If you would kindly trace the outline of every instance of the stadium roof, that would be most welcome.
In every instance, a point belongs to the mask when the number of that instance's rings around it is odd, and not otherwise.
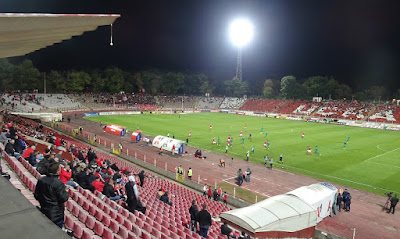
[[[113,23],[121,15],[117,14],[47,14],[25,13],[0,13],[0,58],[10,57],[24,55],[71,38],[74,36],[82,35],[84,32],[96,30],[98,26],[109,25]]]
[[[255,233],[270,231],[276,231],[293,232],[316,226],[317,220],[317,212],[308,204],[296,196],[292,195],[279,195],[267,199],[247,207],[233,210],[221,213],[220,217],[237,225],[250,232]]]

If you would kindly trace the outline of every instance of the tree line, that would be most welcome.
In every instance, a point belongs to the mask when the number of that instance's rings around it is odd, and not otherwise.
[[[294,76],[285,76],[280,79],[268,78],[253,81],[250,88],[247,81],[242,81],[235,77],[226,80],[216,79],[210,79],[205,73],[193,73],[171,72],[154,69],[136,72],[124,71],[117,67],[110,67],[106,69],[80,70],[70,70],[66,71],[52,70],[48,72],[40,72],[30,60],[24,60],[18,64],[13,64],[6,59],[0,59],[0,89],[8,91],[22,90],[21,91],[38,89],[40,93],[43,92],[45,80],[47,92],[103,92],[116,93],[122,91],[129,93],[145,92],[153,95],[160,94],[168,94],[204,95],[208,93],[213,95],[242,97],[252,91],[252,96],[275,99],[299,99],[308,100],[318,96],[327,99],[348,99],[367,100],[380,98],[384,100],[388,97],[400,98],[400,89],[392,96],[388,95],[388,90],[383,86],[374,86],[368,89],[356,92],[348,85],[340,83],[331,76],[313,76],[299,80]]]

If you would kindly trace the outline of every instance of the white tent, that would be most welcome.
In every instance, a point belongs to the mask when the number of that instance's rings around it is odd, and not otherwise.
[[[163,147],[163,150],[172,152],[173,151],[172,149],[174,145],[175,147],[175,149],[174,153],[178,153],[181,154],[183,153],[183,149],[184,141],[159,135],[160,136],[157,136],[153,139],[152,146],[159,148]]]
[[[320,222],[324,218],[330,215],[332,208],[335,203],[337,195],[337,188],[331,184],[324,182],[313,184],[312,185],[306,186],[301,187],[287,193],[287,195],[293,195],[298,197],[313,207],[317,212],[317,221]]]
[[[284,238],[290,236],[304,238],[311,238],[314,234],[315,227],[317,222],[317,212],[308,204],[296,196],[292,195],[277,195],[250,206],[221,213],[220,217],[224,220],[228,221],[232,225],[240,230],[245,230],[253,236],[257,238]]]
[[[65,40],[69,39],[74,36],[82,35],[86,31],[91,31],[96,30],[98,26],[109,25],[121,16],[117,14],[48,14],[26,13],[0,13],[0,58],[10,57],[24,55],[29,53]]]

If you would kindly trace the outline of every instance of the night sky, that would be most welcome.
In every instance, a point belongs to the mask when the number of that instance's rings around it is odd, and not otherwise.
[[[0,2],[0,12],[77,13],[118,13],[122,16],[114,23],[114,47],[110,47],[110,27],[101,27],[97,30],[27,55],[42,72],[54,69],[71,69],[104,68],[110,66],[116,66],[125,70],[134,71],[156,68],[173,71],[190,72],[204,72],[212,78],[223,80],[231,79],[235,75],[237,51],[228,38],[228,27],[231,21],[238,17],[248,18],[255,25],[255,35],[253,41],[243,49],[243,79],[250,82],[268,78],[280,79],[282,76],[292,74],[299,78],[315,75],[332,75],[338,80],[360,90],[375,85],[384,85],[391,89],[400,88],[400,58],[400,1],[381,0],[373,1],[364,0],[356,1],[347,0],[339,1],[281,1],[216,1],[188,1],[153,1],[109,0],[105,1],[93,0],[17,0]],[[19,61],[19,57],[11,61]]]

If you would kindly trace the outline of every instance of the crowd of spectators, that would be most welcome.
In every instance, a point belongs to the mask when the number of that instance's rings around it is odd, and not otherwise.
[[[85,104],[90,104],[91,107],[97,106],[101,108],[102,107],[113,107],[115,106],[141,110],[142,109],[153,109],[157,107],[157,103],[152,95],[145,93],[133,93],[131,94],[123,92],[119,93],[74,93],[73,96],[77,99]]]
[[[225,97],[222,102],[219,108],[224,109],[236,109],[240,107],[247,99],[246,98],[230,97]]]
[[[10,122],[7,124],[1,124],[2,130],[0,139],[6,144],[6,149],[7,154],[23,160],[27,160],[41,174],[47,176],[39,178],[38,185],[38,189],[35,193],[35,198],[44,205],[48,204],[47,198],[43,198],[43,194],[47,189],[42,184],[50,180],[50,185],[58,185],[53,179],[58,178],[63,185],[75,188],[79,186],[93,192],[97,191],[102,193],[101,195],[115,201],[119,201],[131,212],[137,211],[147,214],[148,210],[141,202],[138,187],[143,185],[146,176],[143,170],[138,173],[130,172],[125,168],[119,169],[116,164],[111,164],[109,160],[102,159],[95,150],[90,148],[86,150],[77,146],[64,138],[62,135],[58,135],[39,124],[27,124],[24,119],[18,116],[3,114],[4,122]],[[211,224],[211,214],[209,221],[207,216],[201,216],[196,218],[201,235],[205,236]],[[169,197],[169,192],[161,188],[158,195],[158,199],[169,206],[174,206]],[[45,208],[43,211],[55,223],[60,226],[60,216],[52,217],[56,214],[47,214]],[[32,139],[24,134],[29,133],[33,135],[41,135],[41,142]],[[210,214],[204,207],[200,215],[207,213]],[[136,175],[140,182],[136,183]],[[18,146],[15,141],[21,142]],[[47,145],[43,149],[43,144]],[[25,145],[22,149],[20,145]],[[59,167],[55,168],[56,163]],[[15,139],[11,139],[12,135]],[[7,150],[11,147],[11,151]],[[32,160],[28,159],[32,156]]]
[[[0,93],[0,103],[2,107],[13,111],[24,112],[37,112],[49,110],[55,110],[69,108],[78,108],[80,107],[79,103],[75,102],[66,95],[64,94],[44,94],[32,93],[10,92]]]

